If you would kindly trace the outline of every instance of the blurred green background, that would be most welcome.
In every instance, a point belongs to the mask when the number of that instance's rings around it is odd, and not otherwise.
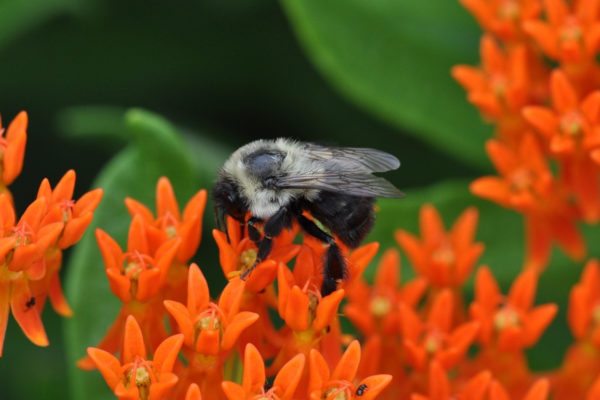
[[[488,246],[482,261],[493,266],[505,289],[521,267],[523,240],[519,216],[469,196],[466,185],[473,178],[492,171],[482,145],[491,134],[448,73],[454,63],[476,63],[480,31],[469,15],[453,0],[410,1],[406,0],[172,0],[0,0],[0,109],[5,127],[20,109],[30,113],[28,145],[23,173],[12,187],[19,212],[34,198],[41,178],[48,177],[53,185],[71,167],[78,173],[76,196],[99,184],[107,191],[93,223],[123,240],[128,222],[122,200],[130,195],[152,205],[156,177],[168,173],[182,203],[201,187],[210,187],[216,171],[230,151],[253,139],[283,136],[342,145],[378,147],[400,157],[403,167],[385,176],[410,195],[401,202],[382,202],[380,221],[371,238],[391,247],[393,229],[402,228],[416,232],[418,209],[427,200],[440,208],[448,225],[471,203],[481,209],[481,226],[477,237]],[[0,361],[0,385],[3,399],[47,399],[112,398],[98,372],[82,373],[73,368],[73,362],[101,337],[116,314],[118,303],[110,295],[93,235],[88,233],[63,269],[68,298],[77,315],[70,321],[61,320],[48,306],[43,316],[51,344],[49,348],[37,348],[26,340],[12,318],[9,322],[4,355]],[[580,271],[559,254],[543,281],[539,300],[561,303],[561,313],[543,343],[565,349],[569,339],[563,317],[569,285],[577,279]],[[196,259],[216,288],[223,284],[210,231],[214,225],[210,205],[206,213],[203,243]],[[532,362],[540,368],[556,367],[563,350],[548,355],[544,351],[532,352]]]

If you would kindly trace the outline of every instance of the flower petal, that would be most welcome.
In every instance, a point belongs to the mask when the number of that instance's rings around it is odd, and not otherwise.
[[[153,361],[155,370],[162,374],[172,371],[174,364],[177,359],[178,354],[183,342],[184,336],[183,334],[177,334],[167,338],[159,345],[154,354]]]
[[[210,298],[208,285],[204,276],[200,269],[196,263],[192,263],[189,268],[188,273],[187,307],[193,315],[197,315],[208,307]]]
[[[331,380],[337,380],[351,382],[354,380],[360,362],[361,352],[360,344],[357,340],[353,340],[348,347],[342,356],[342,357],[336,366],[331,376]]]
[[[101,349],[89,347],[87,350],[88,355],[92,361],[100,371],[109,387],[114,390],[114,389],[121,380],[121,373],[120,368],[121,366],[118,359],[108,352]]]
[[[261,390],[264,385],[266,376],[265,375],[264,362],[262,357],[256,347],[250,343],[246,345],[244,356],[244,362],[243,383],[242,385],[246,393],[253,393]]]
[[[363,384],[366,388],[363,392],[362,396],[360,396],[360,400],[372,400],[376,398],[389,384],[392,380],[392,375],[382,374],[369,376],[358,383],[357,387],[361,387]]]
[[[315,330],[319,331],[326,328],[330,324],[332,320],[335,316],[337,312],[339,305],[343,299],[345,291],[342,289],[340,289],[322,298],[319,302],[317,306],[315,318],[312,325]]]
[[[147,359],[145,344],[139,324],[133,315],[129,315],[126,320],[125,326],[123,348],[121,357],[124,364],[127,363],[134,362],[137,356],[138,358]]]
[[[176,198],[174,193],[173,188],[168,178],[164,177],[160,177],[157,186],[156,191],[156,195],[157,217],[163,217],[170,214],[178,221],[182,220],[181,219],[179,209]]]
[[[227,350],[232,349],[240,335],[247,327],[251,325],[259,319],[259,315],[253,312],[245,311],[237,314],[232,319],[228,324],[224,332],[223,337],[221,342],[221,346],[223,350]]]
[[[11,308],[12,314],[24,333],[30,341],[39,346],[48,346],[49,342],[37,308],[26,305],[31,301],[32,297],[27,280],[23,277],[12,281]]]
[[[295,356],[284,365],[277,374],[273,383],[273,387],[277,388],[276,391],[280,399],[284,400],[292,398],[300,380],[303,375],[306,356],[300,353]]]

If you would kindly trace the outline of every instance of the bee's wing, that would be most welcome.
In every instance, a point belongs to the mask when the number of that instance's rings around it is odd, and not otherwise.
[[[400,162],[396,157],[386,152],[370,148],[330,147],[310,144],[306,144],[307,156],[315,160],[338,163],[352,170],[358,169],[365,172],[383,172],[399,168]]]
[[[277,186],[283,188],[314,189],[341,193],[349,195],[365,197],[375,197],[400,198],[406,196],[392,184],[383,178],[366,173],[326,171],[326,172],[309,173],[304,175],[295,175],[285,176],[278,178]]]

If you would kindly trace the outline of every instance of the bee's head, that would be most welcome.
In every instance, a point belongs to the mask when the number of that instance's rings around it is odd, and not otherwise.
[[[283,152],[271,149],[259,149],[247,155],[243,158],[243,162],[248,172],[256,182],[265,188],[273,189],[272,185],[275,181],[275,177],[281,174],[281,166],[285,157]]]

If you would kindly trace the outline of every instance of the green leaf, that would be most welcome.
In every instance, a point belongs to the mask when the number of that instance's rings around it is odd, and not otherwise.
[[[317,67],[341,92],[360,106],[408,133],[416,135],[434,146],[476,166],[487,167],[482,145],[492,129],[483,125],[474,108],[466,102],[464,91],[450,78],[450,68],[459,63],[473,63],[477,58],[479,32],[471,17],[460,6],[457,1],[439,0],[416,1],[380,0],[281,0],[294,29],[309,56]]]
[[[392,247],[399,248],[393,237],[395,230],[402,229],[421,237],[418,224],[420,207],[427,203],[432,203],[442,216],[446,229],[450,229],[457,217],[469,206],[475,206],[479,211],[479,221],[476,240],[485,243],[485,250],[477,265],[489,265],[505,294],[513,281],[520,272],[524,258],[524,235],[521,216],[514,211],[505,209],[493,203],[472,196],[468,191],[468,181],[454,181],[439,184],[424,189],[407,191],[407,198],[400,200],[381,199],[378,203],[381,209],[377,216],[375,228],[366,241],[379,241],[381,245],[379,256],[386,249]],[[569,292],[580,276],[582,263],[570,260],[560,251],[555,249],[549,266],[540,278],[535,304],[556,303],[559,307],[559,313],[538,344],[528,352],[531,367],[537,370],[544,370],[559,367],[565,350],[572,341],[566,321],[566,312]],[[600,230],[594,227],[582,227],[588,245],[600,242]],[[414,274],[406,257],[402,253],[402,281],[406,281]],[[472,298],[474,271],[465,288],[467,300]],[[600,247],[590,247],[589,257],[600,257]],[[373,278],[375,262],[366,272],[368,280]],[[550,347],[554,351],[547,351]]]
[[[200,183],[211,182],[218,165],[206,166],[204,170],[196,170],[189,149],[173,126],[159,116],[146,111],[135,109],[126,113],[125,119],[133,141],[113,159],[108,164],[102,171],[93,186],[104,188],[104,198],[95,212],[94,221],[72,254],[67,269],[66,293],[75,313],[74,317],[66,322],[65,333],[72,398],[89,400],[114,397],[97,371],[91,372],[80,371],[75,366],[75,362],[86,354],[86,348],[97,344],[117,315],[120,303],[110,291],[101,256],[95,241],[94,230],[98,227],[106,231],[124,246],[130,219],[123,202],[126,196],[132,197],[154,208],[155,200],[154,191],[159,176],[168,176],[181,206],[200,188]],[[205,151],[209,153],[213,150],[206,146]]]

